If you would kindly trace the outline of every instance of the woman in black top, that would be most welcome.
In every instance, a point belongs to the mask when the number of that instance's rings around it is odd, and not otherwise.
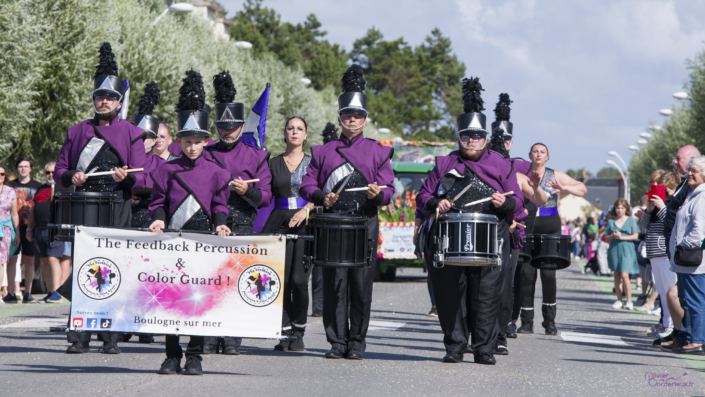
[[[305,201],[299,195],[302,178],[312,157],[303,153],[302,149],[307,137],[307,125],[303,117],[295,116],[287,121],[284,133],[287,146],[284,153],[269,160],[269,165],[272,177],[272,191],[274,198],[274,208],[263,229],[263,233],[303,234],[308,211],[313,208],[313,204]],[[292,335],[296,338],[282,339],[274,349],[280,351],[304,351],[303,338],[307,320],[307,312],[309,303],[308,284],[310,269],[305,268],[303,262],[304,240],[287,240],[285,266],[284,297],[282,323],[282,338]]]

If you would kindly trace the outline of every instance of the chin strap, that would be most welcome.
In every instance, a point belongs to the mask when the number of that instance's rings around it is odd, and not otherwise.
[[[474,147],[464,145],[460,139],[459,137],[458,141],[459,145],[464,148],[464,149],[469,150],[479,151],[484,150],[488,143],[488,141],[489,140],[485,139],[485,143],[482,147],[478,148],[474,148]]]
[[[364,124],[359,127],[355,128],[351,128],[345,127],[344,128],[351,131],[357,131],[365,127],[366,125],[367,118],[366,117]],[[340,124],[344,126],[344,125],[341,119],[340,115],[339,114],[338,120],[340,123]]]
[[[153,150],[153,149],[156,144],[156,139],[155,142],[151,145],[149,147],[145,147],[145,149],[147,150],[147,154],[148,153]]]
[[[233,144],[238,142],[241,138],[244,128],[240,131],[240,133],[237,138],[236,138],[233,140],[228,140],[224,139],[220,132],[218,128],[216,128],[218,136],[219,136],[221,142],[222,142],[225,144]]]
[[[107,114],[113,112],[121,102],[122,100],[122,95],[118,100],[116,104],[111,110],[105,111],[98,111],[95,106],[95,101],[93,97],[92,98],[92,105],[96,114]]]

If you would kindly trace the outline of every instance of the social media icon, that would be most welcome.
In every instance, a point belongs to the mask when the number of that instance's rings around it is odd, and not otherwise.
[[[101,328],[105,329],[107,328],[111,328],[112,320],[110,319],[101,319]]]
[[[73,320],[73,324],[74,328],[82,328],[83,326],[83,318],[74,318]]]
[[[92,328],[97,329],[98,327],[98,319],[96,318],[89,318],[87,319],[86,320],[86,327],[88,328]]]

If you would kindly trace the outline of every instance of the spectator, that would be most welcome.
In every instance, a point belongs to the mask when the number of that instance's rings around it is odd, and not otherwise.
[[[581,233],[581,229],[577,220],[573,221],[573,229],[572,227],[571,237],[573,245],[572,254],[573,258],[578,258],[580,253],[580,245]]]
[[[598,222],[597,218],[593,217],[589,217],[587,221],[588,223],[586,231],[587,240],[586,245],[587,253],[586,257],[586,261],[588,261],[594,257],[597,246],[596,241],[598,237],[599,229]]]
[[[664,220],[664,235],[665,239],[668,243],[666,247],[668,256],[672,263],[673,246],[671,246],[671,235],[674,225],[677,213],[681,206],[692,191],[692,189],[687,182],[686,172],[687,166],[691,159],[700,155],[698,149],[691,145],[687,145],[678,150],[673,161],[674,171],[682,175],[680,183],[670,201],[666,206],[667,210]],[[668,290],[667,299],[668,308],[673,320],[674,326],[674,333],[677,339],[671,343],[661,343],[661,350],[670,351],[675,348],[684,346],[690,343],[690,328],[686,318],[683,317],[686,303],[682,289],[682,284],[679,280],[676,285]]]
[[[616,309],[622,309],[622,297],[626,295],[626,302],[625,309],[632,310],[630,274],[637,274],[639,270],[636,257],[636,251],[634,247],[633,241],[637,239],[639,231],[636,222],[633,217],[629,216],[631,209],[629,203],[624,199],[618,199],[614,204],[612,212],[613,218],[608,221],[604,232],[606,241],[610,243],[608,251],[608,260],[609,268],[613,271],[614,275],[615,292],[617,296],[617,300],[612,307]]]
[[[648,264],[648,260],[646,256],[642,254],[643,249],[639,248],[642,247],[643,235],[640,229],[640,234],[635,242],[634,242],[637,255],[637,262],[639,266],[640,272],[636,280],[636,291],[642,291],[642,294],[637,299],[639,300],[646,299],[645,293],[647,288],[647,281],[646,272]],[[641,219],[646,209],[648,202],[648,197],[645,195],[640,198],[639,205],[632,209],[632,215],[637,222]]]
[[[663,235],[664,221],[667,212],[666,205],[671,199],[678,185],[680,177],[676,172],[664,173],[659,170],[652,174],[652,184],[665,185],[667,196],[665,203],[660,197],[653,195],[650,199],[645,212],[639,222],[642,231],[646,232],[645,240],[647,257],[650,261],[653,276],[654,290],[658,291],[662,301],[662,329],[657,329],[659,338],[653,342],[657,347],[663,340],[672,341],[673,321],[667,305],[664,305],[668,289],[676,285],[676,274],[670,270],[670,263],[666,253],[666,241]],[[653,303],[646,302],[638,311],[654,310]],[[659,179],[654,182],[653,175],[660,175]]]
[[[27,218],[34,204],[33,200],[35,193],[42,184],[31,178],[32,164],[30,159],[24,157],[17,160],[15,165],[18,177],[7,184],[14,189],[17,200],[17,209],[20,221],[19,235],[21,240],[22,265],[24,266],[25,286],[25,292],[22,301],[24,303],[40,303],[31,294],[35,270],[33,243],[26,240]],[[8,283],[8,294],[4,299],[6,303],[18,303],[15,285]],[[15,255],[10,259],[10,263],[7,269],[8,279],[14,279],[16,270],[17,256]]]
[[[684,201],[677,213],[670,242],[672,270],[679,274],[681,286],[679,290],[679,296],[685,302],[683,319],[689,325],[690,337],[689,343],[672,349],[675,354],[686,354],[705,355],[703,347],[705,340],[705,260],[703,260],[703,242],[705,238],[705,196],[704,172],[705,168],[705,156],[698,156],[689,161],[687,171],[687,182],[692,192]]]
[[[64,253],[65,243],[57,241],[49,242],[49,231],[47,226],[50,222],[52,197],[55,191],[68,191],[70,188],[65,188],[60,184],[55,184],[53,178],[55,167],[55,162],[50,162],[45,167],[46,184],[40,185],[34,197],[34,205],[29,214],[27,224],[26,239],[34,244],[34,252],[40,261],[43,276],[49,293],[41,302],[48,303],[59,303],[63,300],[57,291],[62,284],[63,275],[68,274],[69,269],[62,269],[61,262]]]
[[[0,268],[6,268],[11,255],[20,246],[20,237],[16,232],[19,226],[19,218],[17,210],[17,201],[14,189],[5,185],[5,180],[7,175],[7,171],[4,165],[0,164],[0,226],[3,230],[2,235],[3,236],[0,240]],[[11,279],[8,275],[8,289],[11,284],[14,291],[14,281],[15,273],[13,270]],[[3,269],[0,269],[0,284],[2,284],[4,274]],[[17,299],[13,300],[16,304]]]

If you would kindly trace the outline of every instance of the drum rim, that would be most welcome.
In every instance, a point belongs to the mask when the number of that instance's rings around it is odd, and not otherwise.
[[[326,220],[333,220],[333,219],[337,220],[366,221],[370,219],[366,216],[362,215],[349,214],[327,213],[315,213],[310,215],[309,222],[315,219]]]
[[[499,218],[496,215],[479,213],[475,212],[471,213],[466,212],[464,213],[447,213],[439,215],[439,222],[444,221],[473,221],[477,220],[486,222],[491,221],[497,223],[499,222]]]
[[[62,197],[60,196],[68,197],[73,196],[92,197],[106,197],[113,196],[117,197],[116,193],[112,192],[77,192],[73,191],[69,192],[63,191],[65,192],[55,192],[54,197]]]
[[[500,260],[499,254],[492,258],[476,257],[468,257],[464,256],[460,257],[456,256],[450,256],[446,255],[444,258],[444,264],[455,266],[486,266],[499,265],[501,261]],[[453,262],[460,262],[460,263],[464,262],[457,259],[468,259],[468,258],[480,260],[484,262],[474,262],[474,264],[464,264],[450,263]],[[491,262],[487,262],[487,260],[491,260]]]

